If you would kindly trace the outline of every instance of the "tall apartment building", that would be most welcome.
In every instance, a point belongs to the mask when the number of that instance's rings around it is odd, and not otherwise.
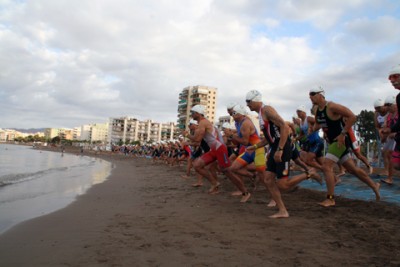
[[[183,89],[179,95],[178,112],[178,126],[181,130],[187,128],[188,123],[190,119],[190,109],[194,106],[198,104],[202,105],[206,107],[206,112],[205,117],[213,123],[214,123],[216,114],[217,88],[197,85],[198,86],[189,86]]]
[[[140,143],[153,142],[167,141],[177,139],[179,132],[175,123],[163,123],[153,122],[152,120],[142,121],[137,120],[139,119],[128,117],[123,117],[119,118],[110,118],[109,125],[109,129],[108,142],[113,144],[124,143],[124,144],[139,141]]]
[[[109,123],[94,123],[96,124],[91,124],[90,131],[90,140],[92,143],[95,142],[101,142],[105,144],[106,143],[108,139]]]

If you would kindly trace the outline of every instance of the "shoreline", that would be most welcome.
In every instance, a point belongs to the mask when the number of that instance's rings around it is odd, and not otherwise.
[[[400,265],[400,258],[395,251],[400,251],[398,224],[400,220],[400,207],[386,203],[361,201],[338,198],[336,208],[323,208],[316,204],[324,197],[324,193],[303,189],[282,195],[291,217],[287,219],[274,220],[267,217],[276,211],[266,207],[269,197],[265,190],[254,192],[248,203],[239,203],[239,199],[229,195],[233,188],[229,181],[222,178],[222,193],[212,196],[207,194],[207,181],[202,188],[191,188],[192,181],[180,178],[183,168],[153,165],[150,159],[126,157],[122,155],[108,154],[83,153],[87,156],[98,157],[113,163],[115,167],[105,182],[95,185],[67,207],[47,215],[23,222],[0,235],[0,266],[7,266],[222,266],[264,266],[268,265],[299,266],[331,266],[346,265],[358,266],[373,265],[377,266]],[[67,148],[66,153],[77,153]]]

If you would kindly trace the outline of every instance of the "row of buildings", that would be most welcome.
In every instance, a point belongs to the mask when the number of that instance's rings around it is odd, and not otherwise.
[[[232,118],[228,115],[221,117],[216,121],[217,88],[198,85],[196,86],[189,86],[183,89],[179,96],[177,110],[177,122],[160,123],[149,120],[142,121],[132,117],[109,118],[109,121],[105,123],[99,123],[84,125],[72,129],[46,128],[43,134],[46,139],[51,139],[57,136],[64,140],[71,140],[86,141],[92,143],[100,143],[104,145],[117,144],[127,144],[135,142],[146,143],[150,143],[177,139],[183,129],[187,128],[190,118],[190,109],[195,105],[204,105],[206,108],[206,117],[212,122],[219,126],[226,122],[232,123]],[[0,142],[13,140],[18,134],[9,130],[0,130]],[[257,124],[258,120],[253,117],[253,121]]]

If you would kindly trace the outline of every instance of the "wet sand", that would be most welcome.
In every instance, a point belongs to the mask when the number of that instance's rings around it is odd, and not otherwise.
[[[336,207],[324,208],[316,204],[324,198],[325,193],[302,189],[282,195],[291,217],[287,219],[268,219],[276,210],[267,207],[269,196],[264,189],[254,192],[248,203],[239,203],[239,198],[229,195],[234,189],[229,181],[220,176],[222,182],[221,193],[217,195],[207,195],[208,185],[198,188],[190,186],[196,179],[186,180],[181,178],[184,168],[153,164],[151,160],[143,158],[131,158],[120,155],[92,154],[115,163],[115,167],[107,181],[94,186],[84,195],[67,207],[51,214],[23,222],[0,236],[0,266],[278,266],[400,266],[400,234],[399,230],[400,208],[392,204],[360,201],[337,198]]]

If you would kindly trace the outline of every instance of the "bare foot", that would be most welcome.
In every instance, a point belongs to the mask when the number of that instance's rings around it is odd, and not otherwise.
[[[335,185],[342,183],[341,182],[341,178],[338,177],[340,176],[335,176]]]
[[[195,183],[191,185],[194,187],[200,187],[204,184],[200,183]]]
[[[325,207],[335,206],[335,200],[333,199],[325,199],[325,200],[319,203],[318,204]]]
[[[181,178],[185,179],[189,179],[191,177],[187,175],[181,175]]]
[[[243,203],[247,202],[251,195],[249,192],[245,192],[247,193],[242,194],[242,198],[241,198],[240,202]]]
[[[381,179],[381,183],[382,182],[389,185],[393,185],[393,179],[385,178],[387,179]]]
[[[380,188],[381,184],[380,183],[376,183],[375,189],[373,189],[374,192],[376,196],[376,201],[380,201]]]
[[[275,207],[276,206],[276,202],[272,199],[271,199],[267,206],[268,207]]]
[[[283,218],[287,218],[289,217],[289,213],[285,210],[284,211],[280,211],[277,213],[270,216],[269,217],[269,218],[276,219]]]
[[[211,188],[210,188],[208,193],[211,194],[218,194],[219,192],[219,187],[220,183],[218,181],[214,186],[213,184]]]
[[[231,193],[231,196],[241,196],[242,194],[242,192],[240,191],[235,191]]]
[[[321,185],[323,184],[323,180],[321,176],[316,172],[312,172],[311,174],[310,172],[310,178],[316,181]]]
[[[345,172],[341,172],[336,176],[339,177],[343,176],[347,173]]]

